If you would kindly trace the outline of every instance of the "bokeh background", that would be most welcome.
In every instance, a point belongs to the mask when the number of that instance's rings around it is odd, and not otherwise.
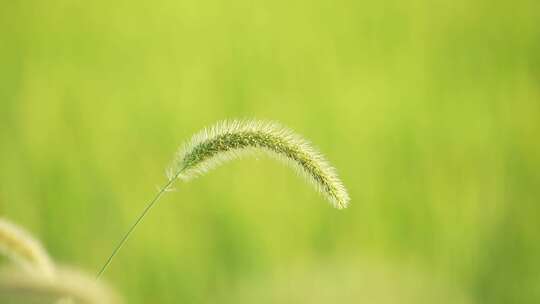
[[[36,233],[57,261],[96,273],[116,243],[165,179],[164,171],[178,146],[201,128],[224,118],[254,118],[278,120],[311,140],[337,168],[352,196],[350,209],[336,211],[287,168],[268,159],[248,159],[227,164],[165,196],[139,228],[104,276],[131,303],[536,303],[540,301],[540,4],[537,0],[495,1],[415,1],[297,0],[249,1],[243,0],[155,1],[0,1],[0,214]]]

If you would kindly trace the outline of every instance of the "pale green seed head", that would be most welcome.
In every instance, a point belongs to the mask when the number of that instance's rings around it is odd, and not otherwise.
[[[26,273],[9,269],[2,269],[0,272],[0,303],[43,303],[66,304],[119,304],[123,303],[122,299],[112,290],[103,283],[97,280],[93,277],[74,269],[63,267],[57,267],[56,275],[54,279],[49,279],[30,273]]]
[[[202,174],[224,162],[258,152],[262,152],[280,160],[294,168],[310,181],[320,193],[330,201],[332,205],[339,209],[347,207],[349,202],[349,196],[334,168],[325,160],[323,156],[310,145],[308,141],[298,135],[274,122],[250,120],[235,120],[221,122],[196,134],[179,152],[168,172],[169,180],[178,177],[186,181]]]
[[[30,272],[39,275],[50,278],[54,276],[54,266],[49,256],[38,240],[34,238],[28,233],[19,227],[5,219],[0,218],[0,253],[4,254]]]

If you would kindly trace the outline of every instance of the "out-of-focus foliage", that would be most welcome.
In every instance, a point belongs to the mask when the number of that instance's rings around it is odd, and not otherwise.
[[[342,303],[395,301],[380,295],[402,295],[403,303],[439,302],[433,297],[439,294],[451,303],[534,303],[540,301],[540,140],[540,4],[537,0],[377,1],[328,0],[250,1],[157,1],[2,1],[0,13],[0,213],[36,233],[57,260],[96,272],[120,237],[165,179],[164,171],[178,145],[202,127],[224,118],[249,117],[278,120],[310,139],[337,168],[352,197],[350,209],[335,211],[283,166],[264,159],[230,163],[164,197],[114,261],[104,277],[131,303],[244,303],[282,301],[313,303],[336,293]]]

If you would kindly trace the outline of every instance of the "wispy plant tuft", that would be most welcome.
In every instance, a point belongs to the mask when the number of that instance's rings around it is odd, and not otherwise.
[[[108,304],[121,303],[120,298],[100,282],[95,282],[80,272],[55,265],[45,250],[37,240],[21,228],[5,219],[0,218],[0,253],[4,254],[23,267],[24,271],[17,269],[1,269],[0,274],[0,303],[44,303],[43,300],[47,299],[49,303],[63,304],[65,303]]]
[[[0,218],[0,253],[3,253],[17,263],[21,265],[28,271],[45,277],[52,278],[54,274],[54,266],[50,258],[38,240],[34,239],[31,235],[6,219]]]
[[[251,120],[234,120],[220,122],[213,126],[205,129],[197,134],[179,150],[172,164],[167,171],[168,182],[163,186],[149,203],[115,248],[96,277],[100,277],[136,227],[162,195],[169,190],[178,179],[189,180],[202,174],[222,163],[243,156],[261,152],[284,162],[297,170],[335,207],[339,209],[346,208],[349,203],[349,196],[335,170],[318,151],[313,148],[307,140],[274,122]]]
[[[331,202],[333,206],[340,209],[348,206],[349,197],[345,188],[336,173],[335,169],[326,161],[322,155],[311,146],[307,140],[274,122],[248,120],[242,121],[234,120],[221,122],[196,134],[178,153],[173,163],[166,173],[170,181],[174,181],[178,177],[184,180],[188,180],[203,174],[209,170],[227,161],[258,152],[262,152],[278,159],[293,167],[311,182],[316,188],[321,193]]]
[[[119,304],[123,302],[121,298],[112,290],[100,282],[96,281],[79,271],[63,267],[57,267],[55,279],[50,280],[32,273],[23,273],[7,269],[0,271],[0,303],[27,303],[84,304]]]

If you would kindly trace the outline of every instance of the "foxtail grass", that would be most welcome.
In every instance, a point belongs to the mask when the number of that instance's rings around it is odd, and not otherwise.
[[[274,122],[251,120],[233,120],[220,122],[198,133],[179,150],[167,171],[168,181],[156,194],[119,242],[98,273],[97,278],[102,275],[134,230],[164,193],[171,189],[174,183],[179,179],[186,181],[201,175],[225,162],[245,156],[256,154],[266,154],[283,162],[299,172],[320,193],[335,207],[339,209],[346,208],[350,200],[347,192],[336,171],[316,149],[306,140],[302,137]]]
[[[53,280],[48,280],[41,276],[30,273],[26,273],[9,269],[0,270],[0,303],[41,303],[70,304],[119,304],[123,302],[117,294],[102,283],[95,280],[84,273],[76,270],[64,267],[57,267],[56,275]]]
[[[46,277],[51,279],[54,275],[54,266],[49,256],[39,241],[32,237],[29,233],[6,219],[0,218],[0,253],[4,254],[16,263],[22,266],[26,271]]]

